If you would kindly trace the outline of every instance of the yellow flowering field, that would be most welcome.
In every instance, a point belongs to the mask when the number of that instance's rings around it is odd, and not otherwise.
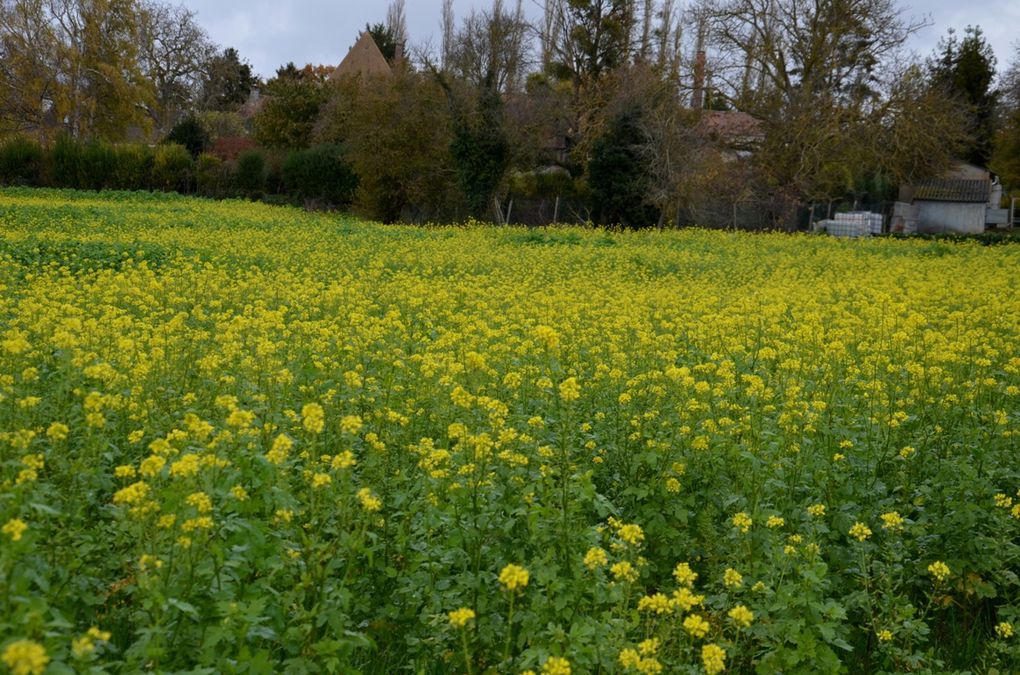
[[[623,233],[581,229],[403,228],[244,202],[211,202],[166,195],[0,190],[0,668],[16,674],[84,672],[319,673],[778,673],[1020,670],[1020,358],[1020,247],[697,231]]]

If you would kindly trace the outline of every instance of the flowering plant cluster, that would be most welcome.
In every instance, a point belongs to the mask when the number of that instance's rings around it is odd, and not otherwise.
[[[0,672],[217,672],[716,673],[1020,671],[1020,464],[1020,305],[1008,270],[1020,268],[1020,247],[689,231],[645,233],[499,228],[398,228],[241,202],[210,203],[174,196],[7,190],[0,192]]]

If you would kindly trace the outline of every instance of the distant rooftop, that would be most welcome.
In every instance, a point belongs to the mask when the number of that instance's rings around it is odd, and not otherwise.
[[[934,179],[918,182],[914,189],[914,200],[968,203],[986,203],[990,200],[991,180]]]
[[[762,121],[748,113],[740,111],[707,111],[704,119],[704,123],[709,132],[716,134],[724,138],[763,138],[765,134]]]
[[[366,31],[360,35],[359,39],[336,69],[328,76],[327,80],[334,80],[342,76],[358,74],[367,75],[392,75],[392,69],[379,49],[370,33]]]

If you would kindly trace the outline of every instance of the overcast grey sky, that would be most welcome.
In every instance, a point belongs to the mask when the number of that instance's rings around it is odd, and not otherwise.
[[[383,22],[389,0],[183,0],[183,4],[197,12],[199,22],[217,43],[225,47],[232,46],[263,76],[271,76],[277,67],[291,60],[297,64],[338,64],[366,23]],[[915,16],[930,15],[934,25],[916,36],[911,46],[926,57],[949,26],[961,31],[967,24],[980,25],[994,49],[1001,67],[1010,61],[1020,37],[1020,0],[904,0],[902,4]],[[441,0],[405,0],[409,31],[412,44],[427,42],[438,43]],[[483,0],[455,0],[454,7],[458,20],[474,6],[481,7],[491,4]],[[536,16],[541,0],[525,0],[525,6]]]

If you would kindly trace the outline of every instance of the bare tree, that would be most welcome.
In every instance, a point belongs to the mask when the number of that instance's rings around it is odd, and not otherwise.
[[[455,18],[453,10],[453,0],[443,0],[441,19],[442,48],[441,60],[441,64],[444,69],[448,69],[451,65],[455,36]]]
[[[1012,60],[1001,78],[999,86],[1002,96],[998,113],[1000,127],[996,138],[995,149],[991,166],[1006,187],[1013,191],[1013,196],[1019,196],[1016,191],[1020,188],[1020,45],[1017,45]]]
[[[638,59],[643,62],[648,62],[651,52],[651,41],[653,29],[653,19],[655,4],[655,0],[643,0],[641,26],[641,34],[638,52]]]
[[[893,65],[909,38],[928,23],[907,17],[894,0],[704,0],[699,8],[709,20],[721,68],[718,74],[728,82],[731,96],[742,91],[741,82],[751,77],[760,83],[754,90],[759,101],[743,102],[745,106],[766,103],[762,99],[778,98],[788,100],[801,96],[831,95],[846,99],[871,97],[881,88],[883,71]]]
[[[131,0],[48,0],[45,5],[51,29],[56,37],[60,91],[55,108],[70,133],[75,137],[94,135],[110,138],[120,138],[131,126],[143,126],[147,120],[143,111],[151,100],[151,85],[141,72],[138,46],[139,26],[136,3]]]
[[[923,69],[914,63],[897,69],[885,100],[871,111],[868,127],[870,132],[864,140],[870,141],[869,154],[879,157],[882,169],[890,176],[899,181],[911,181],[932,176],[944,169],[963,148],[968,140],[966,107],[945,94],[943,89],[929,79]]]
[[[668,73],[675,82],[678,69],[678,61],[680,54],[680,50],[676,48],[679,44],[682,34],[682,29],[678,22],[678,15],[675,9],[674,0],[663,0],[658,12],[658,24],[654,31],[657,43],[657,49],[656,60],[659,71],[663,73]]]
[[[408,34],[406,21],[405,0],[392,0],[391,4],[388,6],[386,18],[386,27],[390,32],[397,44],[402,46],[406,45],[408,38]]]
[[[551,56],[550,62],[561,78],[571,80],[577,91],[585,82],[594,81],[618,66],[629,62],[634,21],[633,0],[550,0],[548,7],[552,17],[547,22],[553,31],[548,40]]]
[[[204,30],[197,23],[195,13],[182,6],[172,6],[151,0],[142,4],[140,15],[141,26],[139,46],[143,72],[152,82],[155,94],[153,103],[149,111],[158,132],[165,133],[190,106],[199,89],[204,65],[215,53],[215,47]]]
[[[478,88],[489,88],[505,93],[520,89],[528,60],[528,24],[524,16],[521,0],[517,1],[512,9],[505,7],[502,0],[494,0],[489,10],[474,10],[465,18],[461,28],[454,36],[448,70]]]
[[[1007,112],[1014,111],[1020,111],[1020,42],[1015,47],[1014,55],[1001,78],[1000,87],[1002,94],[1001,102],[1003,107]]]
[[[638,148],[648,171],[648,199],[660,211],[660,225],[672,220],[675,225],[691,223],[703,226],[733,225],[733,205],[752,197],[755,178],[752,168],[745,162],[734,161],[728,150],[712,137],[702,112],[678,106],[661,106],[650,108],[642,118],[642,127],[647,141]]]
[[[59,89],[57,61],[58,43],[51,26],[42,0],[26,0],[18,2],[6,0],[0,5],[0,131],[46,133],[52,122],[50,117]]]
[[[656,106],[646,111],[641,120],[641,126],[647,141],[639,147],[641,156],[648,169],[649,183],[648,200],[657,207],[664,218],[671,218],[679,209],[689,206],[692,195],[696,192],[695,182],[706,170],[709,144],[699,125],[700,118],[698,114],[679,105],[669,106]]]
[[[751,113],[763,121],[765,143],[753,160],[772,188],[803,202],[842,196],[858,188],[868,173],[879,172],[887,159],[874,139],[881,138],[883,129],[891,123],[890,95],[897,80],[901,54],[911,35],[926,24],[907,17],[894,0],[705,0],[696,8],[707,20],[710,75],[718,87],[713,95],[723,95],[729,104]]]
[[[547,70],[552,62],[554,50],[554,44],[555,36],[558,34],[557,21],[560,15],[558,10],[559,0],[544,0],[542,22],[539,28],[541,60],[543,70]]]

